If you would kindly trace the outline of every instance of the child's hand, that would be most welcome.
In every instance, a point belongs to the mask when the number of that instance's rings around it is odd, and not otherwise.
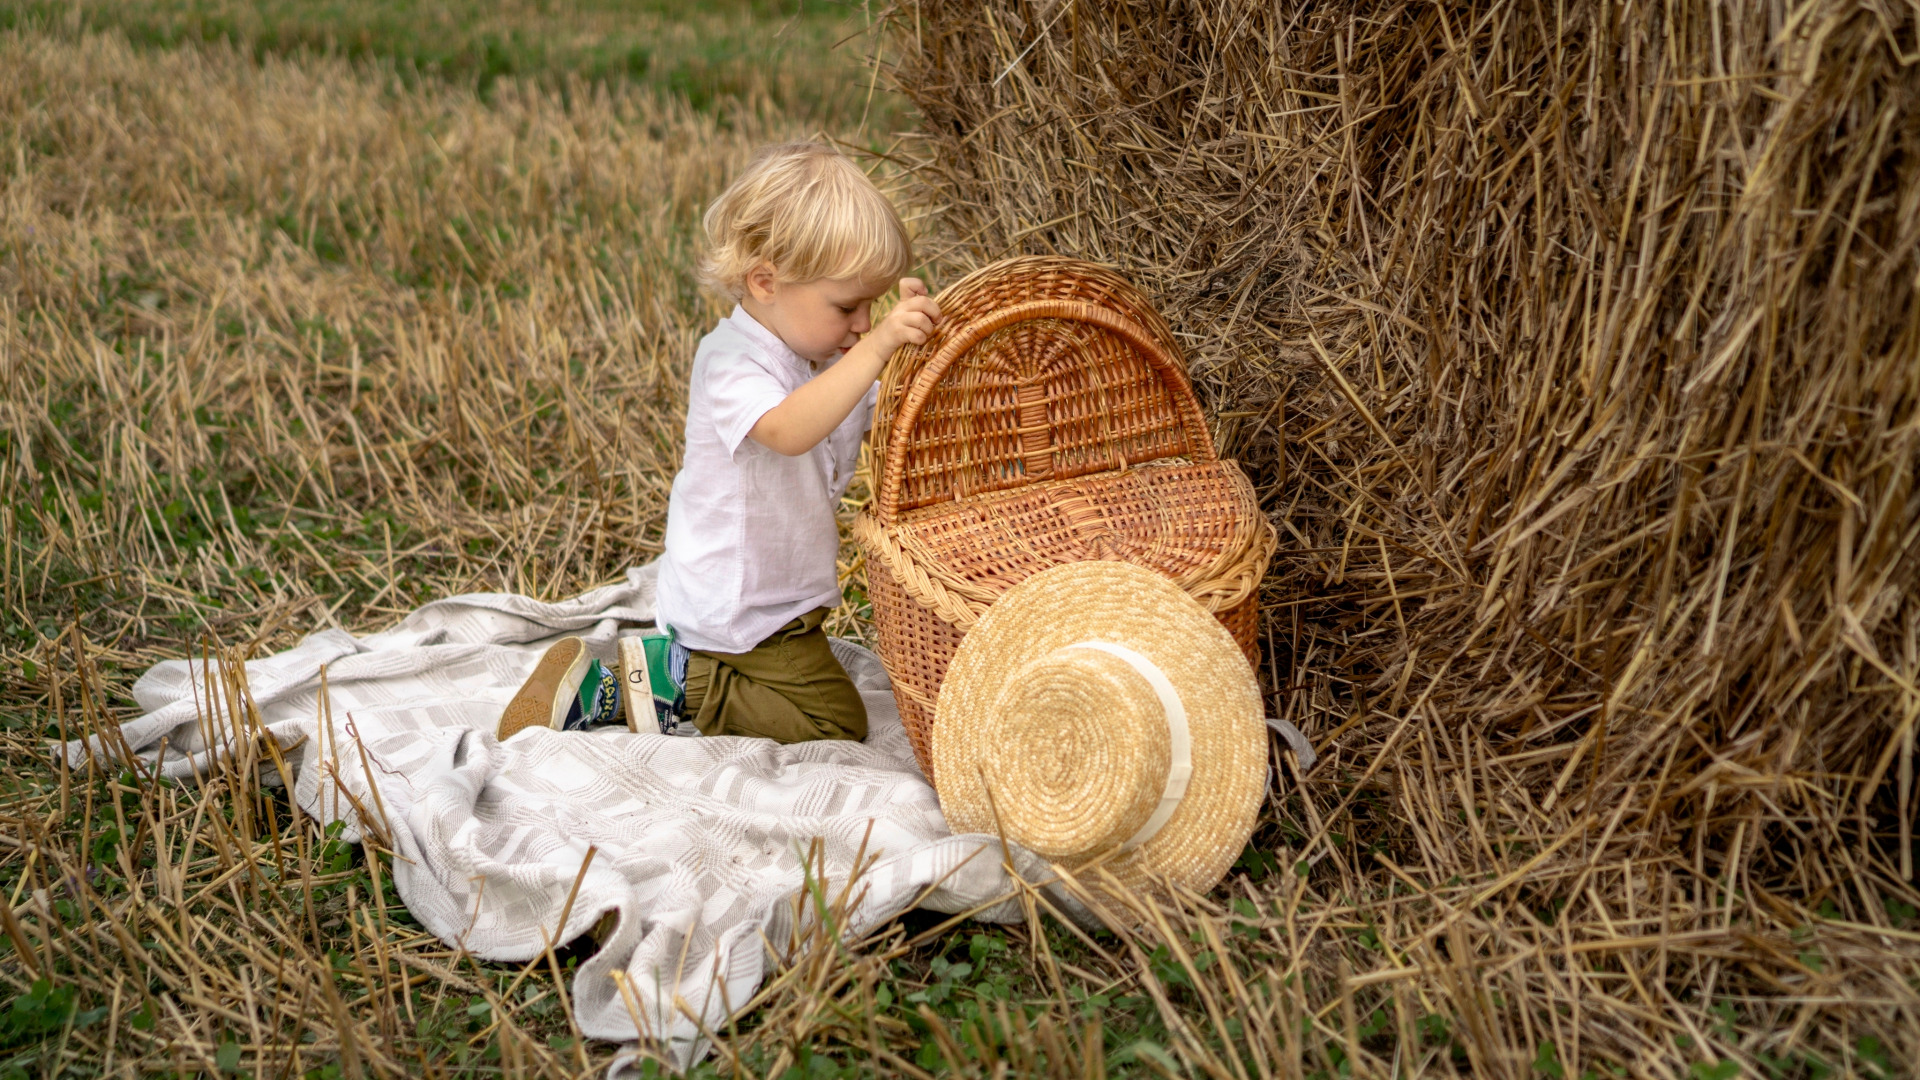
[[[909,277],[899,280],[901,299],[869,335],[880,348],[883,358],[905,344],[925,344],[934,329],[943,320],[940,310],[922,279]]]

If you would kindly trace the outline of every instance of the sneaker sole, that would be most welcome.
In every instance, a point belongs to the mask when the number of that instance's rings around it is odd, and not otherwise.
[[[583,642],[576,638],[564,640],[548,649],[520,690],[503,711],[497,730],[497,738],[505,740],[530,727],[558,728],[564,723],[568,707],[574,699],[573,689],[584,676],[588,656]]]
[[[636,733],[657,731],[657,723],[653,715],[653,699],[643,639],[636,636],[619,638],[618,644],[622,683],[623,709],[629,730]]]

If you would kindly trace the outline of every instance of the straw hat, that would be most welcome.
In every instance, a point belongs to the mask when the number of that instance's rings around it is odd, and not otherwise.
[[[1064,564],[1035,574],[997,599],[960,644],[938,696],[931,750],[940,801],[952,831],[996,833],[1070,870],[1097,861],[1129,887],[1149,887],[1158,878],[1201,892],[1213,888],[1244,849],[1264,796],[1268,767],[1263,709],[1254,674],[1232,637],[1201,605],[1162,575],[1125,562],[1093,561]]]

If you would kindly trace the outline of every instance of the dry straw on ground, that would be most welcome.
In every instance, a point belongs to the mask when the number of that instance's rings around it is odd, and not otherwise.
[[[1357,964],[1348,988],[1451,1006],[1479,1073],[1521,1076],[1549,1035],[1564,1067],[1683,1077],[1690,1068],[1871,1069],[1874,1044],[1905,1072],[1920,1054],[1920,936],[1898,924],[1913,902],[1914,726],[1920,714],[1920,266],[1920,23],[1912,6],[1880,3],[1246,3],[1224,0],[1001,0],[963,5],[906,2],[897,13],[898,85],[923,111],[915,167],[961,265],[1022,251],[1110,260],[1151,290],[1188,344],[1223,447],[1253,468],[1285,540],[1267,591],[1273,706],[1330,750],[1303,800],[1285,808],[1314,890],[1350,906],[1299,918],[1366,923],[1381,951],[1353,953],[1320,936],[1286,965]],[[1404,1029],[1357,1051],[1366,1071],[1424,1069]],[[1808,933],[1845,953],[1807,953]]]

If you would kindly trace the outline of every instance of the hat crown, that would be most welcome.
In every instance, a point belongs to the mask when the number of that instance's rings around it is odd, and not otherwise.
[[[1085,861],[1129,840],[1150,820],[1162,800],[1175,751],[1163,700],[1151,682],[1125,657],[1097,649],[1070,644],[1030,660],[1010,674],[991,710],[981,770],[1004,832],[1012,840],[1048,858],[1068,863]]]

